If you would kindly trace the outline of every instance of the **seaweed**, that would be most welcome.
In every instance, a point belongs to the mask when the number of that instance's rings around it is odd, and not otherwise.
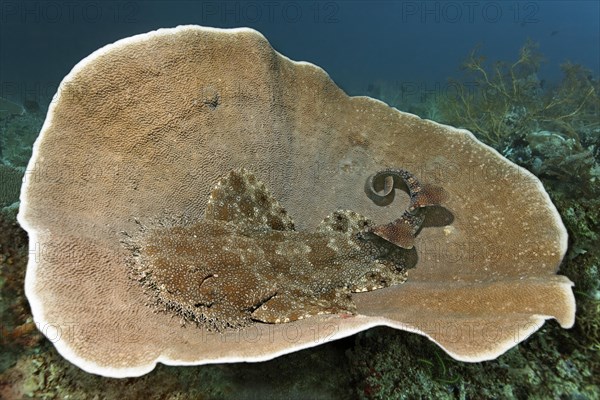
[[[577,147],[583,147],[578,131],[585,130],[598,132],[600,125],[598,114],[600,102],[600,83],[594,78],[589,70],[580,65],[567,62],[560,66],[564,77],[557,85],[549,85],[537,75],[543,58],[535,42],[528,40],[520,49],[518,58],[512,62],[498,61],[489,66],[479,47],[474,49],[463,63],[462,68],[466,75],[464,79],[450,79],[451,86],[457,90],[455,95],[443,97],[438,106],[442,122],[469,129],[480,139],[498,149],[504,149],[512,144],[515,137],[542,130],[556,131],[568,138],[573,138]]]

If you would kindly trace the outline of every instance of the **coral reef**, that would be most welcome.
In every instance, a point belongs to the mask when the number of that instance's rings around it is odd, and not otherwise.
[[[35,329],[24,292],[24,277],[28,254],[27,235],[19,226],[16,221],[14,209],[7,207],[0,211],[0,371],[5,369],[16,361],[18,357],[32,352],[43,336]]]
[[[566,262],[561,268],[562,273],[572,278],[576,285],[575,296],[576,294],[578,308],[574,333],[562,339],[574,346],[578,346],[583,353],[588,355],[588,361],[596,376],[600,376],[600,324],[600,198],[574,197],[569,191],[557,192],[550,192],[560,211],[571,238],[571,245],[566,257]]]
[[[82,60],[63,80],[29,164],[48,171],[41,180],[26,179],[18,218],[34,245],[52,249],[49,257],[29,258],[26,292],[36,323],[85,332],[86,336],[69,334],[54,343],[60,353],[88,372],[115,377],[139,376],[150,371],[157,362],[185,365],[219,361],[256,361],[333,341],[379,324],[426,335],[456,359],[473,362],[493,359],[521,341],[514,338],[520,327],[531,333],[552,317],[567,329],[575,323],[575,301],[570,280],[555,273],[567,249],[567,233],[558,213],[538,179],[475,139],[472,133],[403,113],[367,97],[347,97],[323,70],[311,64],[297,63],[275,52],[263,35],[248,28],[227,30],[182,26],[138,35],[104,47]],[[202,220],[215,182],[239,166],[251,169],[293,217],[299,233],[266,232],[237,239],[248,225]],[[125,250],[119,240],[121,232],[136,232],[138,222],[169,220],[187,221],[200,228],[176,234],[149,234],[146,248],[140,247],[144,274],[153,274],[152,286],[161,286],[160,302],[198,313],[187,320],[206,321],[193,330],[167,313],[154,313],[142,285],[132,285],[123,263]],[[418,264],[406,282],[391,286],[384,268],[396,268],[398,257],[378,244],[366,254],[361,249],[368,241],[343,238],[340,232],[319,233],[314,241],[308,236],[326,215],[341,209],[364,215],[376,224],[369,232],[399,247],[416,248]],[[355,287],[361,292],[351,294],[357,313],[336,301],[317,306],[311,304]],[[428,327],[441,323],[458,327],[475,325],[475,334],[455,336]],[[249,194],[243,191],[219,206],[255,210],[254,201],[237,203]],[[409,208],[384,206],[406,185],[410,200]],[[363,285],[343,276],[360,271],[358,264],[378,274]],[[364,187],[369,175],[382,170],[371,182],[383,180],[383,199]],[[475,243],[471,256],[450,260],[445,255]],[[435,218],[421,220],[420,208],[445,198],[440,207],[430,207]],[[340,271],[321,275],[310,272],[308,262],[320,270],[342,267]],[[484,327],[491,325],[500,333],[493,341],[486,340]],[[142,347],[115,341],[116,328],[125,342],[145,342]],[[209,85],[214,89],[207,103],[202,90]],[[434,176],[437,168],[461,172]],[[248,340],[223,341],[229,333]],[[192,278],[196,267],[203,280]],[[357,140],[367,131],[369,142]],[[251,325],[249,314],[262,322]],[[449,218],[453,226],[441,228]],[[490,175],[481,166],[499,173]],[[134,99],[122,94],[136,92]],[[299,335],[290,341],[291,330]]]
[[[42,125],[45,116],[42,109],[34,108],[31,112],[27,112],[17,115],[0,116],[0,163],[17,168],[25,168],[31,156],[33,143]]]
[[[569,250],[560,271],[574,281],[578,307],[575,328],[565,331],[552,321],[522,344],[493,361],[475,364],[457,363],[424,337],[386,328],[376,328],[346,339],[259,364],[229,364],[192,367],[169,367],[161,365],[143,378],[121,379],[103,378],[86,373],[63,359],[49,342],[34,327],[23,291],[23,282],[28,253],[26,233],[16,223],[14,206],[4,208],[0,214],[0,399],[53,399],[57,398],[102,399],[130,398],[135,399],[243,398],[340,399],[405,399],[428,397],[440,399],[478,398],[534,398],[595,399],[600,397],[600,206],[597,194],[600,148],[596,90],[583,102],[563,100],[551,109],[558,115],[567,115],[561,120],[531,121],[516,130],[488,131],[489,138],[478,132],[479,136],[518,163],[539,175],[557,207],[570,235]],[[4,162],[13,166],[24,166],[40,122],[27,113],[22,116],[0,121],[0,140]],[[586,91],[555,91],[536,78],[538,100],[548,99],[539,89],[562,93],[568,99],[584,100]],[[579,72],[571,86],[585,88],[597,81]],[[21,127],[20,134],[6,140],[16,130],[6,131],[8,125]],[[510,116],[529,115],[522,108],[511,113],[507,103]],[[446,105],[437,102],[431,108],[441,112]],[[485,114],[476,122],[489,126]],[[585,71],[582,67],[571,65],[572,71]],[[466,126],[471,119],[467,116],[459,125]],[[473,101],[484,98],[482,94],[474,94]],[[533,109],[541,110],[543,106],[533,104]]]
[[[546,399],[550,398],[579,399],[595,399],[600,394],[594,372],[586,359],[590,356],[578,348],[561,345],[559,353],[555,347],[562,339],[553,334],[554,328],[546,328],[523,344],[490,362],[472,364],[456,362],[423,338],[402,332],[393,332],[386,328],[378,328],[356,335],[356,346],[348,352],[357,396],[361,399],[409,399],[422,398],[425,392],[428,398],[441,399]]]
[[[11,235],[16,233],[23,234],[14,219],[17,211],[20,191],[27,164],[31,155],[33,143],[42,124],[44,116],[37,111],[33,113],[27,113],[23,107],[0,98],[0,111],[4,110],[6,112],[0,112],[0,208],[2,212],[0,220],[3,235],[0,244],[4,253],[4,263],[7,259],[6,251],[16,249],[9,244],[12,243]],[[0,277],[0,283],[5,277],[4,273],[6,265],[3,263],[3,273]],[[11,252],[10,257],[15,256]]]
[[[0,164],[0,208],[10,205],[18,201],[22,180],[24,175],[24,171],[7,165]]]

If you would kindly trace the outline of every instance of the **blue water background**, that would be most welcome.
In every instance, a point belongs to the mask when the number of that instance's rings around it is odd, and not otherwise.
[[[339,85],[351,94],[366,94],[369,83],[376,81],[396,81],[412,84],[424,91],[442,89],[448,77],[460,75],[459,66],[471,49],[479,45],[490,60],[513,60],[527,38],[537,41],[546,60],[539,74],[548,81],[560,79],[559,65],[567,60],[587,66],[598,77],[600,66],[600,2],[594,1],[270,1],[263,2],[251,1],[133,1],[123,2],[99,1],[1,1],[0,9],[0,96],[18,100],[39,95],[49,97],[55,92],[59,82],[79,60],[102,46],[122,38],[163,27],[171,27],[182,24],[195,24],[218,27],[252,27],[262,32],[276,49],[292,59],[312,62],[324,68]]]

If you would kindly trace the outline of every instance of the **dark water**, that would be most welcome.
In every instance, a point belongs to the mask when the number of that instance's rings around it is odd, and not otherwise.
[[[597,73],[600,67],[598,44],[600,40],[600,4],[596,1],[356,1],[198,1],[80,1],[2,1],[0,9],[0,96],[17,99],[41,92],[51,96],[60,81],[78,61],[100,47],[124,37],[163,27],[171,27],[182,24],[195,24],[218,27],[251,27],[263,33],[277,50],[295,60],[309,61],[323,67],[338,84],[354,95],[362,93],[373,80],[410,82],[425,91],[438,90],[448,77],[455,74],[460,63],[473,47],[480,44],[490,58],[496,60],[511,60],[527,38],[538,42],[547,62],[540,71],[550,80],[559,78],[558,64],[568,60],[585,65]]]

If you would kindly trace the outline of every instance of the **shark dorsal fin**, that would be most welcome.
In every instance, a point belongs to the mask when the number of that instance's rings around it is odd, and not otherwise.
[[[229,222],[238,225],[243,224],[250,228],[261,229],[265,228],[282,231],[294,230],[294,223],[285,210],[266,188],[264,184],[248,171],[243,169],[233,170],[216,184],[211,191],[204,216],[208,220],[217,220]]]

